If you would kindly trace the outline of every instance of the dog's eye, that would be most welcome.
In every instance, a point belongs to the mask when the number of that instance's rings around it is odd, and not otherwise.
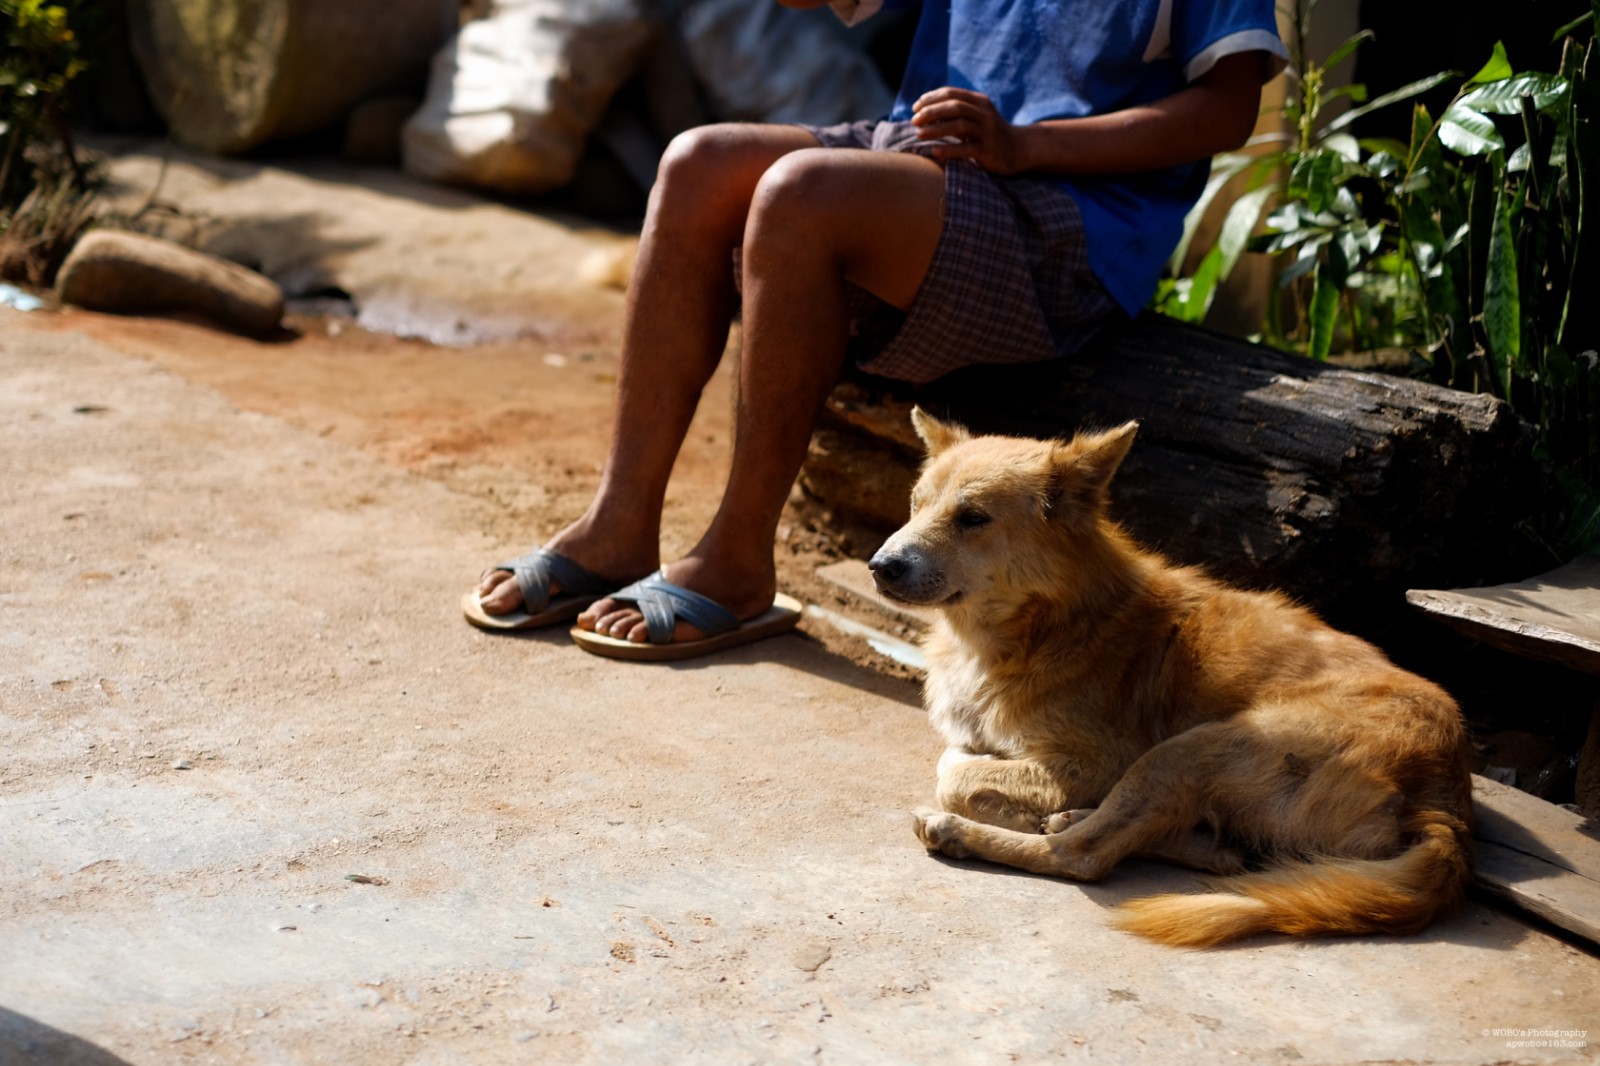
[[[967,529],[975,529],[987,524],[991,521],[990,516],[980,511],[968,508],[959,512],[956,517],[956,523],[961,527]]]

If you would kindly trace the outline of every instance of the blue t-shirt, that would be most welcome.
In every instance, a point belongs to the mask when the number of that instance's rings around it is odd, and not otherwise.
[[[1224,55],[1259,50],[1272,58],[1263,64],[1264,79],[1283,69],[1286,53],[1277,32],[1273,0],[926,0],[891,119],[910,119],[912,103],[924,93],[948,85],[986,93],[1004,118],[1016,125],[1105,113],[1167,97],[1204,74]],[[1209,159],[1161,171],[1112,176],[1078,176],[1061,180],[1081,208],[1091,266],[1112,297],[1131,315],[1146,305],[1164,265],[1181,236],[1184,217],[1205,186]]]

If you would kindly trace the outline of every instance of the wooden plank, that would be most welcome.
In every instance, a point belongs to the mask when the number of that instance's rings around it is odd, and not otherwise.
[[[1547,802],[1522,791],[1474,774],[1473,795],[1477,818],[1476,837],[1529,854],[1600,884],[1600,827],[1580,814]]]
[[[1408,602],[1474,638],[1508,651],[1600,675],[1600,554],[1590,554],[1543,575],[1525,581],[1474,589],[1415,589],[1407,592]]]
[[[1600,826],[1580,815],[1485,778],[1473,776],[1473,788],[1476,817],[1474,836],[1477,844],[1474,871],[1477,884],[1491,894],[1592,942],[1600,945]]]
[[[1478,840],[1475,861],[1475,882],[1488,894],[1539,917],[1564,930],[1600,946],[1600,887],[1516,850]]]

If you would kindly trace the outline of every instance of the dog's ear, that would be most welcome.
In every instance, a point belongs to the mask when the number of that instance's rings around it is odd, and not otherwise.
[[[1079,433],[1071,442],[1057,446],[1053,456],[1054,469],[1050,504],[1053,512],[1075,513],[1097,501],[1103,501],[1107,496],[1111,480],[1132,446],[1139,426],[1138,421],[1130,421],[1117,428],[1097,433]]]
[[[1080,436],[1081,450],[1076,464],[1097,489],[1103,491],[1108,488],[1111,480],[1131,448],[1139,427],[1138,421],[1129,421],[1121,426],[1103,432]]]
[[[918,406],[914,406],[910,416],[914,429],[926,446],[929,457],[935,456],[953,446],[971,438],[969,432],[961,426],[940,421],[927,413]]]

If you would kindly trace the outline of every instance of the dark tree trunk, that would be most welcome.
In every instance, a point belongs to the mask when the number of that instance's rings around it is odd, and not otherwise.
[[[1250,587],[1277,587],[1333,616],[1362,609],[1379,595],[1394,603],[1407,586],[1450,587],[1503,580],[1530,567],[1514,529],[1531,507],[1531,439],[1525,425],[1500,402],[1391,375],[1337,369],[1148,314],[1105,337],[1074,359],[1042,366],[968,369],[917,390],[873,380],[848,380],[831,396],[802,476],[803,487],[857,532],[856,547],[864,553],[902,522],[921,450],[906,418],[912,402],[977,431],[1048,437],[1140,419],[1140,435],[1113,487],[1116,515],[1141,542],[1179,562],[1203,564],[1216,574]]]

